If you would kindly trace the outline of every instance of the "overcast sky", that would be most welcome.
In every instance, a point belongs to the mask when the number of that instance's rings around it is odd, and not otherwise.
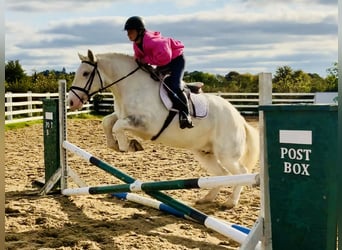
[[[308,73],[317,73],[324,77],[327,69],[337,62],[338,38],[338,9],[337,0],[204,0],[175,0],[171,1],[161,0],[57,0],[7,0],[5,4],[6,45],[5,52],[6,61],[18,59],[27,74],[48,69],[62,70],[63,66],[69,72],[76,71],[79,64],[77,53],[86,54],[87,49],[92,49],[94,53],[113,52],[132,54],[132,45],[123,29],[126,19],[133,15],[143,16],[148,29],[160,31],[164,36],[170,36],[182,41],[186,45],[185,52],[187,62],[186,71],[199,71],[224,75],[231,71],[256,74],[262,72],[275,72],[278,67],[287,65],[296,70],[302,70]]]

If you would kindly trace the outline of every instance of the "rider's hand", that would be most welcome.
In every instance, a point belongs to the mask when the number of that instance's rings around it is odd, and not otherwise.
[[[138,63],[138,64],[142,64],[143,65],[147,64],[145,60],[143,59],[145,58],[138,58],[136,59]]]

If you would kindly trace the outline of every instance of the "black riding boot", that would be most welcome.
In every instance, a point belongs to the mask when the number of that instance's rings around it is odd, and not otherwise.
[[[194,127],[192,123],[191,117],[189,113],[189,106],[188,101],[184,93],[182,92],[178,95],[182,103],[181,107],[179,111],[179,117],[180,127],[181,129],[188,128],[192,128]]]

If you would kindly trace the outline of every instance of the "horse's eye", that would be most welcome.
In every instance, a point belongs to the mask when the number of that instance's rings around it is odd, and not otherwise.
[[[87,77],[90,73],[86,71],[84,72],[83,73],[83,77]]]

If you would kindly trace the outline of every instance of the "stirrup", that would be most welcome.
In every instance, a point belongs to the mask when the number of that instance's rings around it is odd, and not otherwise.
[[[183,112],[182,114],[180,113],[179,117],[180,127],[181,129],[188,128],[192,128],[194,127],[191,119],[190,115],[185,115]]]

